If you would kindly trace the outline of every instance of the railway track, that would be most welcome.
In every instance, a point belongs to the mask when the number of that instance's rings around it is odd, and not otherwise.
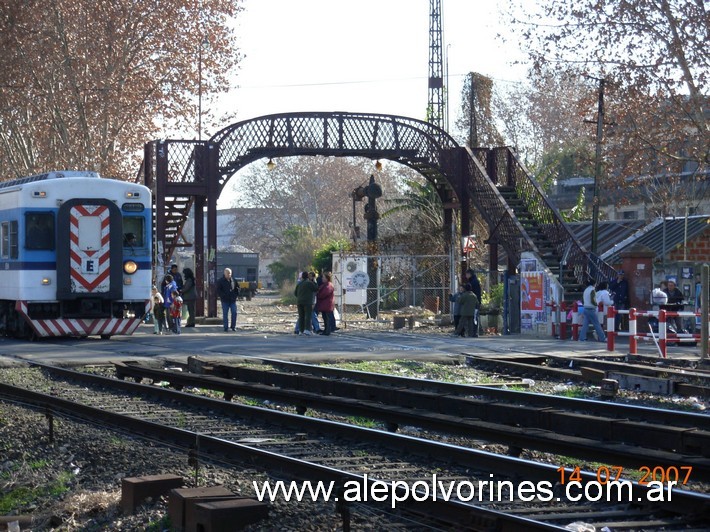
[[[464,353],[466,364],[482,369],[496,369],[514,375],[542,375],[567,381],[600,383],[604,379],[613,379],[618,381],[623,388],[669,395],[674,394],[690,397],[710,398],[710,373],[704,370],[694,369],[670,368],[666,366],[652,366],[648,364],[637,364],[606,359],[597,360],[589,358],[556,356],[539,354],[531,354],[524,356],[509,357],[505,355],[495,356],[486,356]]]
[[[165,382],[181,389],[186,386],[220,391],[227,400],[240,395],[295,405],[298,413],[303,414],[310,408],[381,420],[392,431],[405,424],[443,433],[452,434],[508,445],[510,455],[519,456],[524,448],[631,468],[656,467],[683,467],[692,469],[695,480],[710,481],[710,416],[487,388],[483,386],[467,386],[403,378],[328,369],[329,377],[254,369],[236,365],[198,365],[214,374],[208,376],[151,368],[144,365],[115,363],[117,378],[151,379],[156,382]],[[355,382],[358,377],[362,379],[380,380],[378,384]],[[277,364],[305,369],[305,365]]]
[[[479,479],[488,496],[488,482],[495,474],[513,483],[547,481],[559,491],[561,470],[557,467],[410,437],[216,400],[176,391],[45,366],[40,369],[47,377],[45,390],[26,390],[11,383],[0,383],[0,395],[18,400],[56,415],[77,415],[184,448],[199,445],[195,451],[202,460],[216,456],[266,469],[280,477],[328,481],[342,484],[346,478],[362,485],[366,473],[385,481],[397,479],[413,482],[429,478],[434,469],[441,480]],[[646,503],[650,487],[631,482],[632,502],[618,501],[610,504],[574,503],[564,497],[541,504],[532,504],[519,496],[501,503],[484,500],[478,505],[460,501],[402,501],[397,508],[422,521],[422,526],[468,530],[537,530],[554,529],[584,515],[587,522],[614,523],[636,521],[657,527],[705,525],[710,497],[678,489],[667,491],[671,501]],[[583,471],[579,476],[585,486],[597,478]]]

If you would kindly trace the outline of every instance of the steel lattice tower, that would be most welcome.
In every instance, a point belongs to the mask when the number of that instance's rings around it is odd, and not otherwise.
[[[443,56],[443,36],[441,20],[441,0],[430,0],[429,46],[429,68],[428,91],[427,121],[432,124],[446,130],[446,108],[444,79]]]

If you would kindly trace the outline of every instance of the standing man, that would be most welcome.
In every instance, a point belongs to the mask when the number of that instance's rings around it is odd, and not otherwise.
[[[477,327],[475,321],[475,314],[479,304],[478,298],[476,296],[470,283],[467,283],[464,291],[459,298],[460,310],[460,319],[453,336],[458,336],[477,337]]]
[[[225,268],[222,278],[217,281],[216,290],[221,302],[223,315],[223,325],[225,333],[230,329],[236,332],[237,312],[237,307],[236,302],[239,295],[239,288],[238,284],[232,277],[232,270],[229,268]],[[231,322],[228,322],[228,316],[231,311]],[[228,323],[231,325],[229,328]]]
[[[609,289],[610,291],[617,310],[629,310],[629,286],[623,270],[618,270],[616,279],[611,281],[609,285]],[[620,331],[623,325],[624,330],[628,330],[628,314],[621,314],[617,313],[615,317],[615,330]]]
[[[307,336],[311,336],[314,295],[318,292],[318,287],[315,281],[309,278],[309,273],[305,271],[301,275],[301,280],[296,286],[294,293],[297,299],[298,319],[298,327],[299,333]]]
[[[477,299],[477,304],[474,316],[474,325],[472,337],[478,337],[480,308],[482,299],[482,288],[475,272],[471,267],[465,272],[466,284],[471,284],[471,290]]]
[[[606,337],[597,317],[597,307],[596,292],[594,287],[595,281],[590,279],[588,285],[583,294],[583,309],[584,307],[582,328],[579,335],[579,341],[586,341],[588,329],[591,322],[594,327],[599,342],[606,342]]]
[[[183,278],[180,272],[179,272],[177,264],[172,264],[169,272],[172,276],[178,290],[182,291],[184,283]]]

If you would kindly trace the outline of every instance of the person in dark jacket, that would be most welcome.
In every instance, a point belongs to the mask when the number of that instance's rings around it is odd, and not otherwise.
[[[217,281],[216,288],[217,294],[221,301],[223,316],[223,325],[225,333],[230,329],[236,332],[237,312],[237,307],[236,302],[239,295],[239,288],[238,284],[232,277],[232,270],[229,268],[225,268],[222,278]],[[228,318],[231,311],[231,322],[228,328]]]
[[[174,321],[170,313],[170,308],[173,302],[173,293],[177,288],[176,284],[171,274],[166,274],[163,281],[162,286],[163,304],[165,313],[165,317],[168,328],[170,331],[175,332],[175,328]]]
[[[680,289],[678,289],[675,281],[670,279],[667,282],[667,288],[666,293],[668,297],[667,305],[665,305],[664,309],[670,312],[681,312],[684,308],[683,302],[684,300],[684,296]],[[682,319],[680,316],[667,317],[667,323],[675,328],[675,332],[686,332],[683,326]]]
[[[332,331],[334,320],[333,316],[334,308],[334,288],[331,282],[332,276],[330,272],[326,272],[322,275],[323,279],[322,282],[318,288],[317,299],[318,308],[323,315],[324,321],[324,331],[321,335],[330,335]]]
[[[478,304],[478,299],[473,292],[473,287],[469,284],[467,284],[463,293],[459,299],[461,318],[454,334],[455,335],[462,335],[472,337],[474,336],[475,326],[474,318]]]
[[[184,283],[183,278],[178,269],[177,264],[172,264],[169,272],[177,286],[178,290],[182,291]]]
[[[311,336],[314,297],[318,289],[317,283],[309,278],[309,273],[304,271],[301,275],[301,280],[296,286],[294,293],[297,299],[298,319],[298,325],[299,335]]]
[[[452,311],[454,322],[454,330],[456,330],[459,324],[461,315],[460,312],[460,296],[464,293],[465,289],[465,285],[460,284],[456,293],[457,294],[450,294],[449,300],[452,304]]]
[[[617,310],[629,310],[630,299],[629,298],[629,286],[628,281],[625,277],[625,273],[622,269],[617,272],[617,277],[609,283],[609,289],[612,294],[613,301]],[[615,317],[615,330],[618,331],[623,327],[625,330],[628,329],[628,314],[621,314],[617,313]]]
[[[184,268],[183,272],[184,282],[182,292],[182,297],[187,314],[187,318],[185,327],[195,327],[196,306],[197,294],[194,272],[189,268]]]
[[[482,290],[481,285],[474,270],[470,268],[466,271],[466,283],[471,285],[473,294],[477,297],[477,304],[476,311],[474,317],[474,332],[473,337],[478,337],[479,321],[479,315],[480,307],[482,299]]]

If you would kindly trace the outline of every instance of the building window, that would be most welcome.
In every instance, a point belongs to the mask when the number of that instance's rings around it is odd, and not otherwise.
[[[634,220],[638,219],[638,213],[635,211],[623,211],[622,214],[622,219],[625,220]]]

